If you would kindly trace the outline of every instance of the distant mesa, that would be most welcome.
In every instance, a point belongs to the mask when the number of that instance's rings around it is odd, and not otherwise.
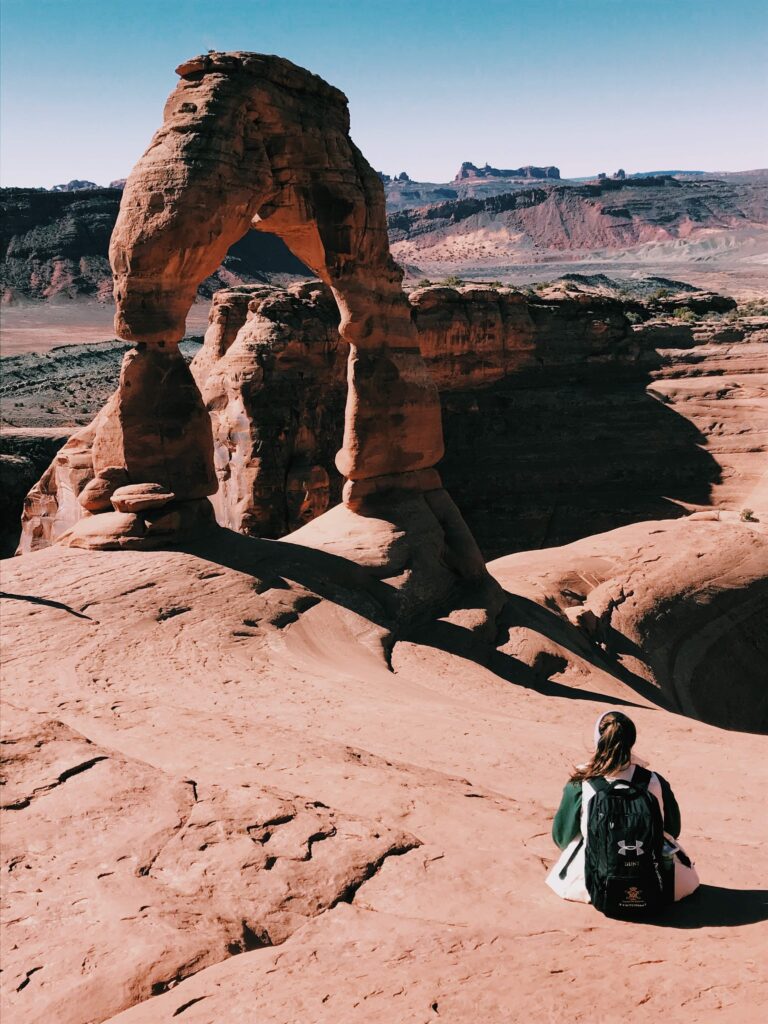
[[[560,169],[554,166],[541,167],[529,165],[515,169],[503,169],[495,168],[486,163],[483,167],[478,167],[470,162],[463,162],[458,173],[453,180],[455,184],[463,181],[495,177],[502,178],[520,178],[560,180]]]
[[[73,179],[66,183],[53,185],[49,191],[60,193],[100,190],[106,188],[89,180]],[[108,188],[121,190],[125,187],[126,178],[121,178],[109,182]]]
[[[65,184],[59,184],[52,186],[50,191],[55,192],[66,192],[89,191],[98,189],[102,187],[91,181],[87,180],[74,179]]]

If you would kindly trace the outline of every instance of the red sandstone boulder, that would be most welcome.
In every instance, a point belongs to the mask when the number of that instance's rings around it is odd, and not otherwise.
[[[115,509],[121,512],[140,512],[151,509],[157,509],[174,501],[175,495],[167,490],[163,485],[155,483],[145,483],[120,486],[112,493],[111,502]]]

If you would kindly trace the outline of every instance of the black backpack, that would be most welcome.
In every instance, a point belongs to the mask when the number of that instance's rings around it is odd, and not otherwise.
[[[652,775],[647,769],[635,765],[632,781],[617,780],[609,783],[605,778],[589,779],[596,792],[589,806],[585,855],[585,883],[594,906],[608,917],[636,920],[644,919],[658,912],[670,901],[673,882],[664,869],[663,852],[664,837],[662,817],[658,801],[647,789]]]

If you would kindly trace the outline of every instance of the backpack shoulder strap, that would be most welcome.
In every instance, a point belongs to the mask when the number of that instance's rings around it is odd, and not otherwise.
[[[644,790],[647,790],[653,774],[647,769],[639,765],[635,765],[634,772],[631,781],[632,785]]]
[[[564,881],[571,863],[573,862],[584,843],[584,836],[580,836],[578,841],[565,864],[558,874],[560,879]]]
[[[587,780],[591,786],[595,789],[596,792],[607,792],[611,787],[611,786],[604,777],[594,777]]]

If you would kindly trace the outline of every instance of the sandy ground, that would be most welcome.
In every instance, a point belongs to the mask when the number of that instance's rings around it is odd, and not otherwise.
[[[30,304],[14,306],[3,306],[0,310],[0,353],[3,357],[35,352],[45,352],[57,346],[98,342],[114,339],[113,321],[114,309],[112,304],[82,301],[74,301],[67,303]],[[187,318],[187,336],[201,336],[207,327],[210,302],[200,301],[193,306]]]
[[[280,946],[254,949],[164,985],[171,990],[107,1017],[122,1024],[273,1022],[564,1022],[758,1022],[768,1010],[768,896],[765,889],[767,739],[718,729],[663,711],[602,672],[584,689],[519,686],[429,643],[397,643],[389,667],[377,642],[374,611],[360,612],[360,569],[283,542],[254,541],[223,532],[219,541],[191,552],[95,553],[51,549],[3,563],[4,700],[66,724],[98,745],[103,757],[124,757],[198,787],[272,787],[414,836],[421,845],[383,861],[352,897],[304,921]],[[543,883],[556,852],[548,833],[570,766],[586,757],[596,714],[611,707],[623,707],[638,723],[640,753],[670,778],[683,810],[683,843],[694,857],[704,885],[698,894],[657,924],[635,925],[607,920],[587,906],[561,902]],[[45,951],[14,961],[7,1005],[20,1021],[52,1020],[64,945],[83,948],[83,978],[98,967],[98,952],[82,937],[96,903],[117,886],[122,865],[97,857],[89,879],[70,882],[80,918],[47,919]],[[70,816],[40,807],[36,860],[56,873],[56,849],[94,842],[76,819],[74,796]],[[107,935],[127,965],[136,954],[141,913],[123,901]],[[77,1003],[77,987],[58,1020],[97,1020]],[[98,765],[59,788],[97,786]]]

